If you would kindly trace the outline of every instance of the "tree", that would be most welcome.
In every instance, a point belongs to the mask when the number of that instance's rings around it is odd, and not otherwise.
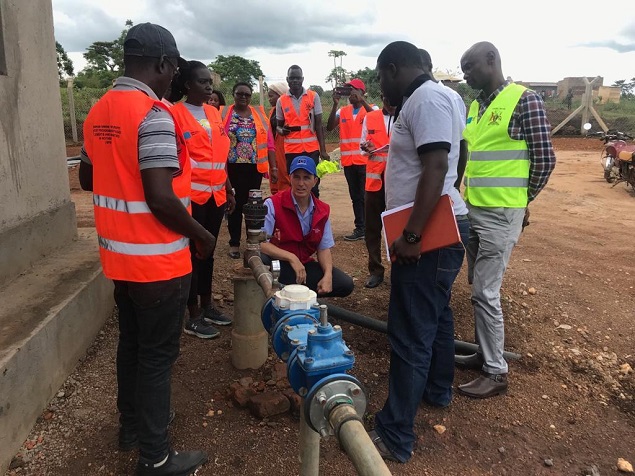
[[[133,25],[132,20],[126,20],[125,27],[118,38],[112,41],[98,41],[91,44],[83,55],[88,64],[86,69],[93,69],[97,71],[105,71],[116,72],[123,71],[124,66],[123,61],[123,44],[128,31]]]
[[[318,96],[322,96],[324,92],[323,88],[321,86],[317,85],[311,85],[309,88],[309,90],[311,90],[315,91],[318,95]]]
[[[218,55],[215,60],[208,65],[215,73],[219,74],[222,82],[226,82],[232,85],[238,82],[245,82],[255,86],[259,77],[264,75],[261,69],[259,62],[254,60],[249,60],[236,55],[228,55],[230,56]]]
[[[333,57],[334,64],[334,68],[327,77],[326,81],[331,83],[333,87],[346,81],[346,72],[342,65],[342,58],[347,55],[346,52],[339,50],[331,50],[327,53],[329,57]],[[339,67],[337,64],[337,60],[339,57]]]
[[[629,81],[623,80],[618,80],[614,82],[613,87],[619,87],[621,90],[621,97],[625,99],[630,99],[634,97],[635,83],[635,77]]]
[[[87,66],[77,75],[76,82],[77,87],[105,88],[111,86],[114,79],[122,75],[124,68],[124,64],[123,45],[128,31],[133,25],[132,20],[126,20],[124,28],[118,38],[112,41],[98,41],[91,44],[83,55],[87,62]]]
[[[74,68],[72,60],[68,56],[62,45],[56,41],[56,49],[57,57],[58,73],[60,81],[66,77],[74,75]]]
[[[346,78],[351,76],[352,72],[347,72],[343,67],[336,66],[325,79],[326,82],[330,82],[334,87],[342,84],[346,82]]]
[[[351,72],[351,78],[359,78],[365,83],[367,95],[372,98],[379,98],[380,94],[380,88],[376,70],[373,68],[366,67],[366,68],[359,70],[356,72]]]

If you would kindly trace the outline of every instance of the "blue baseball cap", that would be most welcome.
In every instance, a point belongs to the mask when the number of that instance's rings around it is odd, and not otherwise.
[[[300,169],[304,170],[311,174],[315,176],[317,175],[315,161],[311,157],[305,156],[299,156],[294,158],[292,162],[290,167],[289,174],[291,174],[297,170]]]

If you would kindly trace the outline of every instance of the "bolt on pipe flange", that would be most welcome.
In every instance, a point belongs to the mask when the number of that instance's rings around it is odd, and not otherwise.
[[[336,374],[324,378],[316,383],[307,394],[305,398],[304,407],[306,421],[313,430],[319,433],[323,436],[330,435],[334,435],[334,430],[329,422],[329,415],[334,408],[341,404],[347,404],[352,406],[360,417],[363,417],[367,404],[366,396],[360,382],[352,376],[347,374]]]

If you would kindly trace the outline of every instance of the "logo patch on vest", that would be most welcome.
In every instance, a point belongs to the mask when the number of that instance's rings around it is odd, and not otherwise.
[[[190,139],[192,136],[191,132],[187,131],[186,130],[183,134],[184,138],[186,139]]]
[[[493,110],[490,114],[490,116],[488,120],[488,125],[499,125],[502,118],[502,114],[497,110]]]

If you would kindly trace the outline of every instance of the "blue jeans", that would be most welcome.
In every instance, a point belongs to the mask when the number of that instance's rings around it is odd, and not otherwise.
[[[128,430],[136,431],[139,443],[140,462],[155,463],[163,459],[169,452],[168,426],[171,388],[171,369],[179,353],[179,342],[190,284],[190,273],[182,277],[164,281],[141,283],[115,280],[114,298],[118,308],[119,326],[120,331],[117,352],[117,375],[118,389],[117,404],[120,414],[120,425]]]
[[[392,264],[391,275],[391,293],[389,307],[388,334],[391,347],[391,355],[389,375],[389,394],[382,410],[375,415],[376,430],[392,454],[402,462],[406,462],[411,456],[416,438],[414,431],[414,422],[417,410],[422,400],[433,406],[448,406],[451,400],[454,375],[454,331],[453,314],[449,305],[453,283],[461,268],[465,252],[463,244],[459,244],[423,254],[417,263],[406,265]],[[467,243],[470,223],[464,218],[457,222],[463,243]]]

